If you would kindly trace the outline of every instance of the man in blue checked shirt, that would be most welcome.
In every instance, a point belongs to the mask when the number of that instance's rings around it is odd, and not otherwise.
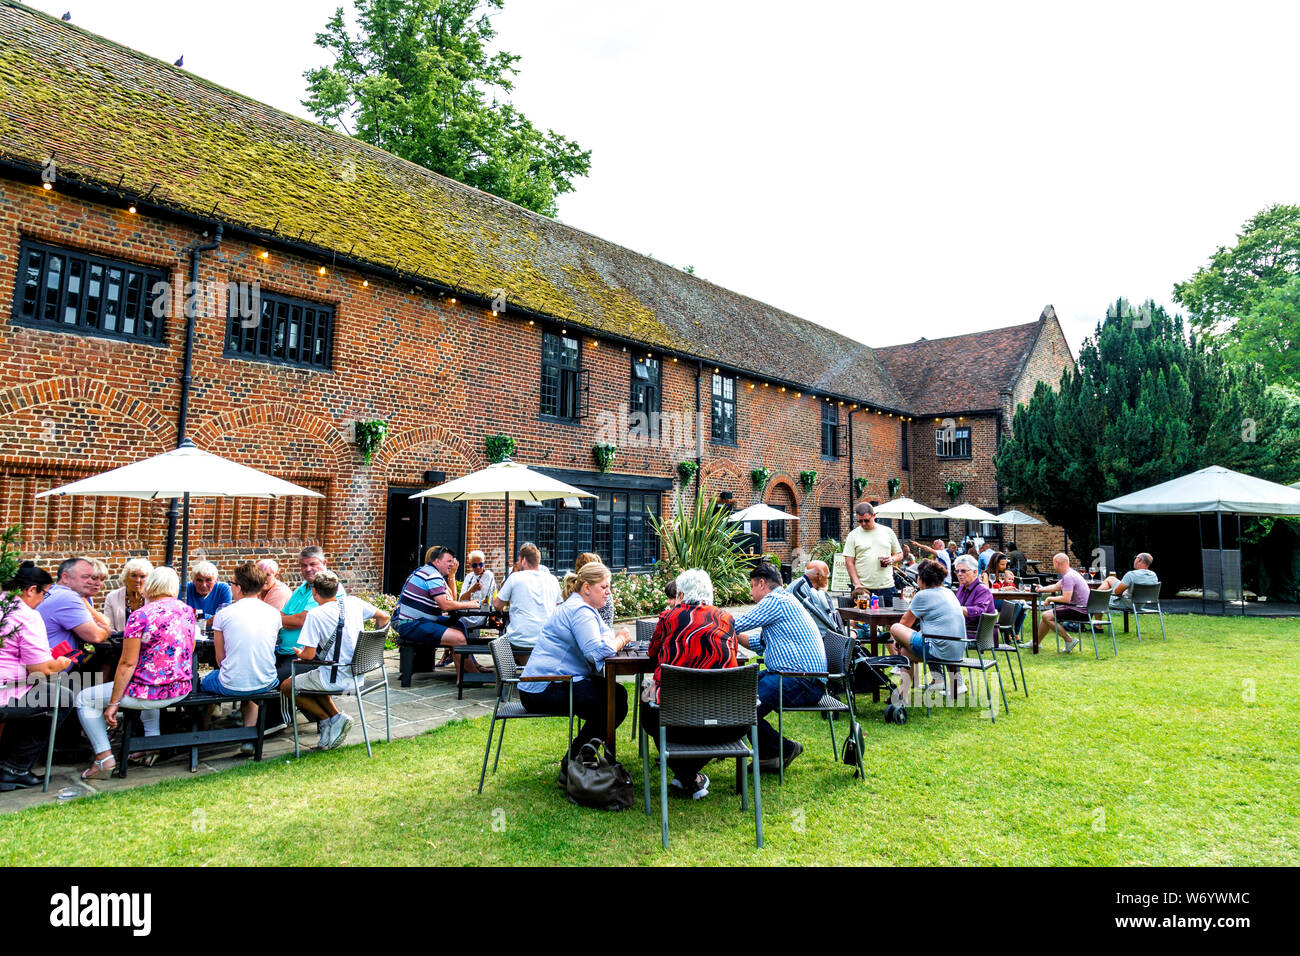
[[[825,678],[779,677],[781,672],[826,673],[827,662],[821,634],[811,616],[783,586],[780,572],[770,564],[760,562],[750,572],[750,590],[756,607],[735,618],[735,628],[742,643],[765,656],[765,669],[759,680],[758,694],[759,698],[758,717],[760,769],[769,772],[780,772],[782,763],[787,767],[804,749],[799,742],[784,739],[763,717],[777,708],[779,689],[783,680],[783,698],[785,706],[805,706],[818,703],[826,692]],[[761,628],[758,637],[749,637],[744,632]]]

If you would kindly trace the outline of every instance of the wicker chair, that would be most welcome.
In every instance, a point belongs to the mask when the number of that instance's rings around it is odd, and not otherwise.
[[[635,640],[647,642],[651,640],[659,619],[636,619]],[[636,691],[632,709],[632,735],[630,739],[636,740],[638,715],[644,675],[641,671],[636,674]]]
[[[1167,635],[1160,603],[1161,584],[1158,582],[1153,584],[1133,584],[1127,593],[1131,595],[1132,611],[1139,642],[1141,642],[1140,623],[1140,617],[1144,614],[1159,614],[1163,639],[1167,641]]]
[[[503,721],[502,732],[497,741],[497,750],[493,765],[494,775],[497,769],[506,726],[505,721],[515,719],[563,716],[528,712],[517,698],[516,687],[521,681],[544,682],[564,681],[569,688],[568,722],[569,721],[567,754],[572,751],[574,717],[572,679],[571,675],[526,677],[521,675],[508,639],[503,635],[490,642],[490,650],[497,673],[497,697],[494,707],[483,762],[478,793],[482,793],[496,722]]]
[[[354,695],[357,699],[361,726],[369,758],[374,756],[365,719],[363,699],[365,695],[383,689],[385,702],[386,740],[391,743],[391,717],[389,691],[383,653],[390,629],[386,628],[360,632],[350,664],[341,666],[342,676],[352,678],[352,689],[341,693]],[[300,756],[295,683],[292,679],[297,673],[333,665],[332,661],[305,661],[295,658],[291,663],[290,691],[287,697],[289,708],[286,714],[293,727],[295,758]],[[362,686],[366,676],[377,669],[383,680]],[[282,708],[286,698],[282,693]]]
[[[850,721],[849,733],[853,732],[852,723],[855,713],[849,672],[853,658],[854,644],[853,638],[844,635],[824,634],[823,641],[829,670],[824,673],[797,673],[770,671],[783,676],[823,679],[842,682],[849,702],[845,704],[827,691],[816,704],[804,706],[785,706],[783,698],[783,680],[778,683],[778,734],[783,740],[783,716],[785,712],[818,712],[827,714],[831,740],[833,762],[839,758],[834,726],[836,716],[841,713],[849,713]],[[862,765],[859,747],[857,772],[866,780]],[[784,782],[784,760],[780,760],[780,783]]]
[[[756,844],[760,849],[763,845],[761,791],[758,754],[757,708],[758,666],[715,669],[692,669],[663,665],[660,669],[659,787],[661,807],[661,839],[663,848],[668,848],[668,760],[672,757],[736,758],[741,795],[741,810],[748,809],[748,777],[744,770],[744,760],[752,761]],[[713,744],[674,743],[666,740],[669,728],[733,727],[749,727],[748,739],[739,736],[735,741]],[[643,729],[640,740],[645,796],[645,813],[650,814],[650,788],[648,738]]]

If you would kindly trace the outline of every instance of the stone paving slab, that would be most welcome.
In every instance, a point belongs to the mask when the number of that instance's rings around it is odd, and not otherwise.
[[[394,739],[414,737],[454,719],[474,719],[490,714],[496,692],[495,685],[466,686],[463,700],[456,700],[456,687],[449,668],[433,674],[414,674],[411,688],[398,687],[398,659],[396,650],[385,653],[391,712],[391,729]],[[161,761],[152,768],[130,767],[126,780],[113,776],[83,782],[78,777],[85,764],[55,764],[48,794],[37,788],[0,794],[0,814],[47,803],[61,803],[57,796],[59,789],[70,788],[81,795],[118,791],[177,777],[190,777],[188,750]],[[213,773],[250,762],[251,758],[238,754],[238,744],[219,744],[200,748],[198,770],[194,776]],[[385,726],[382,690],[366,695],[365,706],[372,743],[384,741]],[[293,733],[288,729],[265,739],[263,759],[293,759]],[[356,698],[349,695],[334,698],[341,709],[355,720],[345,746],[365,746]],[[318,736],[315,725],[299,715],[299,744],[305,753],[315,747]],[[78,720],[74,712],[68,719]]]

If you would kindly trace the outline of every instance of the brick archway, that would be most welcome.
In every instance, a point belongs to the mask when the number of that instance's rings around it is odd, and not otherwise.
[[[203,421],[193,432],[192,439],[199,447],[212,446],[223,436],[245,428],[258,428],[269,424],[287,426],[300,430],[318,440],[334,456],[333,471],[336,475],[346,473],[352,464],[351,451],[334,423],[291,406],[278,404],[252,406],[219,414]]]
[[[432,445],[445,450],[464,461],[469,471],[476,471],[488,465],[486,457],[476,451],[463,437],[441,425],[435,424],[407,429],[387,438],[374,457],[373,466],[374,473],[389,479],[389,470],[393,462],[406,452],[423,445]]]
[[[174,448],[176,439],[175,425],[164,417],[155,407],[140,399],[110,386],[101,380],[77,376],[71,376],[31,382],[0,391],[0,416],[12,414],[22,410],[66,402],[85,401],[117,413],[123,417],[135,421],[148,432],[163,451]]]

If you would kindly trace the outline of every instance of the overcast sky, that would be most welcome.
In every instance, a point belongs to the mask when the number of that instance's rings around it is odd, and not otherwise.
[[[617,2],[609,0],[510,0],[495,20],[500,47],[523,55],[514,101],[536,125],[562,133],[593,151],[591,175],[559,203],[561,220],[674,265],[692,265],[702,277],[878,346],[1032,321],[1052,302],[1076,351],[1115,296],[1169,303],[1173,283],[1187,278],[1255,212],[1274,202],[1298,203],[1295,38],[1300,35],[1300,5],[1279,3],[905,3]],[[313,42],[338,0],[228,0],[212,5],[156,0],[38,0],[31,5],[133,48],[171,62],[183,53],[185,69],[266,103],[305,117],[303,70],[326,61]]]

